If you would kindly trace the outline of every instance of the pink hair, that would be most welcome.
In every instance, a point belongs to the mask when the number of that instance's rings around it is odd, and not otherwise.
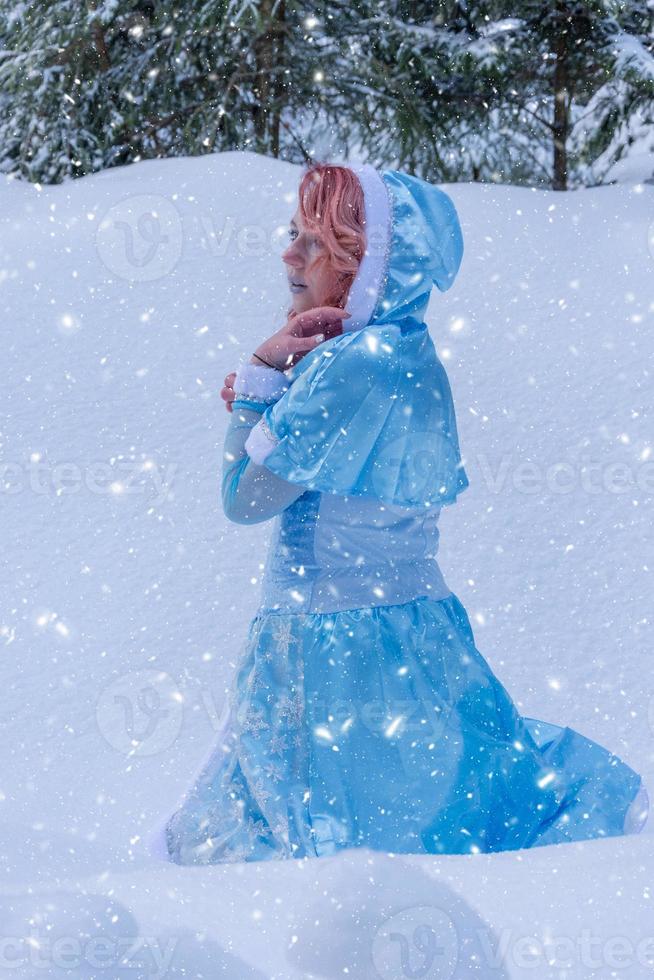
[[[301,180],[298,191],[300,212],[307,227],[321,238],[325,250],[310,266],[326,265],[329,281],[325,297],[320,304],[344,308],[347,301],[348,295],[366,246],[366,239],[364,227],[364,198],[362,186],[356,174],[346,166],[316,162],[308,166]]]

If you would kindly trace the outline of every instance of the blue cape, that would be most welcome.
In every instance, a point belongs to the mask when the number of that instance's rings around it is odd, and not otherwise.
[[[397,171],[381,171],[365,165],[353,168],[362,183],[365,201],[367,249],[348,297],[347,310],[353,315],[343,323],[344,333],[325,342],[284,373],[292,383],[284,395],[264,412],[263,422],[276,443],[263,464],[284,479],[320,492],[372,496],[390,505],[427,507],[453,503],[469,483],[461,460],[454,407],[448,378],[423,319],[433,284],[443,291],[451,287],[462,260],[463,240],[456,211],[450,197],[434,185]]]

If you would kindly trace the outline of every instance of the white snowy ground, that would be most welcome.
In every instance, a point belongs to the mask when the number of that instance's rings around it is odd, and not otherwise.
[[[214,741],[225,693],[257,599],[270,526],[232,526],[223,517],[219,495],[223,432],[229,418],[219,394],[224,377],[280,324],[288,301],[280,256],[301,170],[245,152],[135,164],[56,187],[40,188],[3,178],[0,188],[0,309],[3,321],[1,671],[2,763],[0,781],[0,976],[272,978],[328,977],[639,978],[654,975],[653,822],[636,835],[492,855],[399,858],[360,849],[331,859],[186,868],[154,862],[144,853],[143,835],[177,803]],[[441,518],[441,564],[447,581],[468,609],[479,647],[524,714],[576,728],[616,752],[654,788],[654,674],[652,670],[654,249],[654,185],[625,183],[567,194],[491,185],[449,185],[466,238],[464,262],[454,289],[432,297],[428,322],[452,384],[470,489]]]

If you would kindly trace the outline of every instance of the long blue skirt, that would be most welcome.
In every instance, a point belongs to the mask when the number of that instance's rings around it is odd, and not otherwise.
[[[260,611],[250,624],[215,745],[176,812],[149,839],[152,853],[181,865],[333,855],[340,849],[361,846],[397,853],[443,854],[493,852],[640,832],[648,816],[648,798],[640,776],[614,754],[574,730],[520,715],[509,695],[476,647],[468,615],[455,593],[439,601],[424,597],[402,604],[362,608],[327,614],[284,614]]]

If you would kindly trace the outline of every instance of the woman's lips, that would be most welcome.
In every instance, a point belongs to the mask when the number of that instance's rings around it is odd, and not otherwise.
[[[306,285],[298,285],[291,283],[290,282],[289,287],[291,292],[294,293],[298,293],[302,291],[307,288]]]

